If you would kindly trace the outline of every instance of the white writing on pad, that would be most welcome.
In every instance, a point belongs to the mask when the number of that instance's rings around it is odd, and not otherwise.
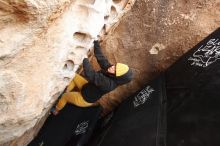
[[[134,97],[134,102],[133,100],[134,107],[136,107],[140,105],[145,103],[147,101],[151,94],[154,90],[152,87],[148,86],[143,89]]]
[[[220,40],[218,39],[210,39],[205,45],[201,45],[198,50],[197,50],[192,54],[194,55],[190,57],[189,56],[188,61],[190,61],[192,66],[205,67],[206,67],[217,61],[219,58],[220,60]]]

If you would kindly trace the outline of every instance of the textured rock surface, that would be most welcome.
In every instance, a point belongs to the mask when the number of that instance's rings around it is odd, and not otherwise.
[[[220,26],[220,0],[213,0],[209,1],[205,0],[192,1],[188,0],[169,0],[171,1],[157,0],[153,1],[147,0],[137,0],[131,11],[128,12],[115,30],[110,33],[104,40],[102,45],[105,52],[112,62],[123,62],[129,64],[133,69],[135,73],[135,79],[129,84],[116,90],[101,100],[100,101],[105,108],[105,112],[110,111],[128,95],[141,87],[145,84],[161,71],[165,69],[169,66],[184,53],[195,45],[210,33]]]
[[[48,109],[52,104],[71,79],[88,50],[92,47],[92,43],[94,39],[98,34],[102,35],[109,31],[110,27],[116,24],[122,15],[131,7],[134,2],[133,0],[121,0],[117,1],[105,0],[26,0],[0,0],[0,49],[0,116],[0,144],[7,142],[19,136],[32,127],[44,116]],[[23,142],[28,141],[27,137]],[[25,145],[24,143],[18,145]]]

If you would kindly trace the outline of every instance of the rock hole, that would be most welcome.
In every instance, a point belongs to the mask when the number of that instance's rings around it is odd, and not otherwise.
[[[106,24],[104,24],[102,28],[101,33],[103,35],[107,35],[107,33]]]
[[[76,54],[72,51],[70,53],[71,56]]]
[[[109,19],[109,15],[105,15],[107,16],[104,16],[104,20],[107,21]]]
[[[79,46],[78,46],[74,49],[76,53],[73,55],[71,55],[69,54],[67,59],[73,60],[74,62],[74,69],[77,68],[77,65],[81,64],[83,60],[84,59],[87,52],[87,48]]]
[[[68,77],[64,77],[64,81],[67,82],[68,82],[72,79]]]
[[[116,17],[117,16],[117,12],[115,7],[113,6],[111,6],[111,10],[110,15],[111,13],[112,17]]]
[[[85,42],[86,43],[91,39],[90,35],[89,35],[85,33],[79,32],[75,32],[73,35],[73,39],[78,42],[81,43]]]
[[[76,48],[74,49],[79,50],[84,50],[86,48],[82,46],[76,46]]]
[[[75,49],[75,50],[77,53],[76,57],[78,54],[78,56],[81,55],[81,56],[86,54],[87,52],[87,48],[79,46],[78,45]]]
[[[0,95],[0,99],[4,99],[5,97],[1,92]]]
[[[80,41],[82,41],[86,39],[87,35],[84,33],[79,32],[75,32],[73,36],[75,40],[76,39]]]
[[[115,4],[116,2],[116,4],[121,2],[123,0],[112,0]]]
[[[74,62],[71,60],[67,60],[63,68],[65,70],[71,71],[74,70]]]

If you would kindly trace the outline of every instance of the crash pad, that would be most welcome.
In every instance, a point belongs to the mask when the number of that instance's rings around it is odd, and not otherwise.
[[[60,112],[58,115],[54,116],[55,115],[50,115],[47,119],[37,136],[34,139],[29,145],[30,146],[41,146],[39,145],[46,146],[71,146],[82,145],[87,142],[87,141],[92,133],[94,127],[100,116],[101,108],[100,106],[88,107],[87,108],[77,107],[73,105],[69,104],[67,104]]]

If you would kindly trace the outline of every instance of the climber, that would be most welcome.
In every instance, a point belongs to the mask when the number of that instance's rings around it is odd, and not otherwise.
[[[65,103],[70,103],[80,107],[86,107],[98,105],[96,101],[102,97],[102,95],[103,95],[113,90],[117,87],[121,85],[125,84],[131,81],[132,77],[132,71],[127,65],[120,63],[118,63],[115,65],[110,64],[109,62],[101,52],[101,48],[98,41],[94,41],[94,53],[97,60],[101,68],[101,70],[97,72],[93,69],[89,62],[88,58],[84,58],[83,62],[83,66],[85,77],[85,78],[78,74],[75,75],[75,76],[67,87],[66,91],[63,95],[59,100],[56,106],[52,112],[56,116],[62,108],[67,104]],[[73,91],[73,90],[76,86],[79,90],[80,91]]]

